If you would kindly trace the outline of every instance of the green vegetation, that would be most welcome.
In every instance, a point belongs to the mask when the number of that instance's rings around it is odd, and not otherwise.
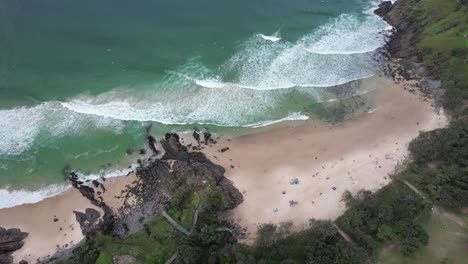
[[[81,263],[85,264],[89,263],[112,264],[112,257],[118,255],[131,255],[143,263],[164,263],[176,250],[175,244],[173,238],[178,232],[162,217],[157,217],[142,230],[123,239],[116,238],[109,235],[99,235],[88,241],[82,246],[75,250],[72,258],[65,263]]]
[[[413,183],[429,197],[433,202],[450,208],[454,210],[458,210],[468,205],[468,121],[461,119],[452,122],[448,128],[438,129],[433,131],[421,133],[419,137],[412,142],[409,146],[414,162],[403,172],[399,176]]]
[[[108,235],[98,236],[94,241],[95,247],[99,250],[100,254],[96,262],[102,264],[112,263],[110,256],[121,255],[129,255],[133,256],[139,261],[143,263],[163,263],[169,259],[177,250],[176,244],[177,238],[181,235],[163,216],[159,216],[151,222],[143,227],[144,229],[123,239],[115,238]],[[197,192],[192,192],[181,201],[181,205],[177,206],[177,208],[173,207],[168,210],[169,215],[177,221],[182,226],[189,230],[191,228],[194,214],[199,204],[200,200],[199,196]]]
[[[468,12],[467,1],[445,0],[411,0],[410,7],[410,14],[415,18],[422,29],[419,35],[419,39],[418,48],[422,56],[424,62],[436,76],[442,80],[442,86],[446,92],[446,107],[456,113],[462,113],[467,106],[466,101],[468,98],[468,37]]]
[[[364,263],[367,259],[366,251],[341,237],[336,229],[330,221],[317,221],[311,220],[309,227],[301,232],[295,233],[291,232],[292,223],[285,223],[278,226],[270,224],[263,225],[257,232],[257,239],[255,245],[248,249],[251,253],[250,258],[257,260],[257,263],[347,263]]]
[[[191,192],[191,194],[185,198],[182,204],[185,206],[172,207],[168,212],[168,214],[174,219],[182,226],[188,230],[192,227],[193,219],[194,214],[198,206],[199,206],[200,200],[199,194],[196,192]]]
[[[428,208],[427,204],[420,196],[400,182],[393,182],[374,194],[368,191],[361,191],[354,198],[348,193],[345,198],[350,207],[336,222],[339,227],[348,234],[371,255],[375,254],[385,243],[391,243],[395,245],[400,249],[402,253],[407,255],[411,254],[421,247],[427,244],[428,240],[427,234],[420,225],[414,224],[414,221],[419,214]]]
[[[466,249],[466,236],[464,236],[468,231],[466,227],[462,227],[450,219],[446,215],[427,212],[416,222],[422,225],[429,235],[429,244],[411,256],[406,256],[397,251],[395,247],[388,247],[383,250],[379,256],[378,263],[385,264],[407,264],[411,263],[418,264],[462,263],[464,263],[468,257],[468,253]]]

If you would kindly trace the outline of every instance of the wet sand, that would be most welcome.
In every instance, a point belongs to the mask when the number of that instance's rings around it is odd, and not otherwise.
[[[233,136],[222,136],[218,143],[207,147],[203,150],[212,161],[226,167],[226,175],[244,195],[245,201],[233,211],[235,220],[249,232],[246,242],[252,241],[258,224],[291,221],[298,227],[307,223],[309,219],[334,219],[344,212],[345,206],[341,199],[344,191],[348,190],[354,193],[362,189],[377,190],[390,181],[390,175],[395,169],[408,155],[407,145],[419,132],[445,126],[447,122],[445,115],[436,113],[430,102],[421,100],[420,96],[411,93],[390,81],[367,84],[380,87],[370,94],[377,107],[372,113],[367,113],[355,119],[336,126],[332,126],[316,121],[306,121],[286,122],[279,125],[259,129],[249,134]],[[51,255],[59,248],[68,247],[82,240],[83,236],[72,210],[81,211],[94,207],[73,188],[59,195],[34,204],[21,205],[12,208],[0,209],[0,226],[7,228],[16,227],[29,233],[24,247],[13,254],[16,262],[22,259],[32,261],[44,256]],[[108,179],[105,183],[106,190],[104,200],[114,208],[118,207],[120,202],[114,198],[128,184],[134,180],[134,175]],[[298,178],[299,184],[290,184],[291,180]],[[289,201],[298,202],[295,206],[289,207]],[[231,148],[224,152],[218,151],[225,147]],[[54,216],[58,219],[55,223]]]

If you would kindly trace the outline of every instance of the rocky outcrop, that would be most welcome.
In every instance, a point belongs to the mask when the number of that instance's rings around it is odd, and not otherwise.
[[[224,177],[222,177],[222,178],[219,182],[219,188],[223,191],[221,192],[222,196],[222,201],[225,209],[232,209],[234,208],[242,202],[243,198],[242,194],[235,188],[231,181]]]
[[[76,211],[74,211],[76,219],[79,224],[83,234],[87,237],[89,237],[95,234],[100,230],[102,229],[103,222],[101,218],[101,214],[96,210],[91,208],[87,208],[84,213]]]
[[[416,43],[417,43],[417,37],[419,32],[419,28],[415,22],[407,12],[409,9],[409,1],[398,1],[394,4],[385,8],[386,12],[382,12],[382,18],[396,29],[388,44],[389,51],[392,57],[397,58],[410,59],[416,62],[420,61],[418,54]]]
[[[194,191],[203,196],[203,192],[208,189],[221,197],[222,209],[226,210],[234,208],[242,202],[242,194],[224,176],[224,168],[211,162],[203,153],[189,150],[186,146],[182,144],[179,135],[169,132],[159,143],[162,148],[162,157],[159,150],[151,148],[154,155],[147,159],[138,161],[140,166],[136,169],[137,180],[125,188],[119,197],[124,205],[118,209],[119,214],[117,216],[106,204],[97,188],[105,189],[101,182],[93,181],[88,184],[81,181],[76,173],[72,172],[69,178],[75,188],[94,205],[102,209],[105,214],[101,215],[98,211],[89,208],[84,212],[74,212],[84,235],[88,237],[93,235],[100,231],[106,232],[118,236],[125,236],[142,229],[147,222],[163,211],[169,205],[178,207],[179,201],[173,197],[182,197]],[[156,148],[156,139],[149,134],[150,126],[147,131],[147,140]],[[206,130],[204,136],[205,142],[215,143],[210,134]]]
[[[420,24],[409,11],[411,10],[410,5],[419,3],[406,0],[398,0],[392,5],[387,3],[381,4],[375,12],[382,17],[388,23],[393,27],[393,33],[386,46],[390,61],[399,61],[395,64],[391,64],[390,69],[384,70],[393,77],[396,82],[407,80],[412,80],[417,81],[410,85],[402,84],[411,92],[416,92],[416,88],[423,97],[428,97],[434,99],[435,107],[440,107],[443,90],[440,87],[440,81],[436,79],[431,71],[424,64],[418,49],[418,40],[421,33],[421,28]]]
[[[98,223],[101,230],[108,233],[112,231],[114,222],[114,214],[111,208],[104,202],[102,197],[99,192],[96,193],[94,189],[83,182],[79,180],[78,175],[74,172],[72,172],[69,177],[70,182],[71,182],[73,187],[79,190],[83,197],[87,198],[93,205],[102,209],[104,213],[102,217],[102,222]],[[104,192],[105,189],[102,183],[99,183]],[[87,234],[88,232],[82,229],[83,234]]]
[[[121,215],[116,222],[114,233],[121,236],[134,232],[142,228],[145,222],[164,210],[167,205],[174,202],[173,196],[184,191],[197,191],[202,192],[206,188],[212,188],[218,192],[222,199],[224,209],[228,209],[233,208],[242,202],[242,194],[224,176],[225,169],[211,162],[202,152],[189,152],[188,148],[181,143],[178,135],[173,133],[169,133],[159,142],[165,152],[161,158],[155,158],[142,161],[141,165],[136,172],[138,179],[133,185],[128,187],[121,195],[124,200],[124,206],[119,210]]]
[[[155,137],[151,135],[152,124],[150,124],[146,129],[146,139],[149,147],[155,156],[159,155],[160,153],[160,152],[157,148],[157,141]]]
[[[374,12],[377,15],[382,17],[386,15],[391,8],[392,6],[392,2],[390,1],[384,1],[386,2],[382,2]]]
[[[13,258],[11,254],[15,251],[23,247],[24,243],[24,239],[28,236],[29,233],[23,232],[19,229],[15,228],[7,229],[0,227],[0,263],[5,264],[13,263]]]

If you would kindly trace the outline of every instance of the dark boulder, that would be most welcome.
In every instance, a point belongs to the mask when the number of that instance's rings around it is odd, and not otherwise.
[[[231,148],[227,147],[222,148],[219,152],[225,152],[229,150]]]
[[[23,247],[24,243],[24,239],[28,236],[29,233],[23,232],[19,229],[15,228],[7,229],[0,227],[0,263],[8,264],[13,263],[13,258],[11,254],[15,251]]]
[[[85,185],[81,185],[79,188],[80,193],[89,200],[95,200],[94,193],[95,193],[93,188],[90,187]]]
[[[148,135],[147,138],[148,144],[154,155],[156,155],[156,156],[160,154],[160,152],[157,148],[156,146],[157,140],[152,135]]]
[[[16,228],[6,229],[0,227],[0,254],[12,252],[17,250],[21,248],[24,244],[23,240],[28,236],[28,233],[24,232],[23,232],[19,229]]]
[[[380,3],[377,9],[375,10],[374,11],[375,14],[381,17],[383,17],[389,12],[392,7],[392,2],[390,1],[387,1]]]
[[[205,130],[203,134],[204,134],[204,142],[206,146],[208,144],[213,141],[211,133],[207,130]]]
[[[188,161],[189,159],[187,148],[180,143],[180,138],[177,134],[173,133],[167,133],[164,140],[161,140],[161,144],[163,147],[165,151],[165,153],[162,159],[165,160],[171,160],[171,159],[175,160]]]
[[[224,207],[225,210],[230,209],[232,209],[239,205],[243,200],[243,196],[237,188],[235,188],[233,184],[227,178],[223,177],[217,186],[223,191],[221,192],[222,196],[222,200]]]
[[[200,144],[200,133],[197,129],[193,131],[193,136],[199,146]]]
[[[92,183],[96,188],[99,187],[99,182],[97,180],[93,180]]]
[[[10,254],[0,254],[0,263],[5,264],[13,264],[13,256]]]

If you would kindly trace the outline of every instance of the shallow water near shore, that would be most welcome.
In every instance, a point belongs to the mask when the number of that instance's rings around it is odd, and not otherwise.
[[[189,131],[195,126],[220,134],[244,132],[283,121],[324,119],[333,122],[343,117],[331,110],[343,99],[367,92],[369,87],[363,87],[362,82],[379,73],[376,50],[382,46],[390,27],[370,11],[379,1],[274,1],[267,4],[262,1],[240,1],[222,4],[215,0],[193,1],[141,1],[137,4],[126,1],[65,1],[52,0],[44,2],[18,1],[0,1],[0,189],[1,195],[19,204],[27,192],[17,194],[17,199],[4,189],[36,191],[37,197],[44,197],[67,187],[62,170],[68,164],[83,175],[107,174],[124,169],[138,158],[138,150],[144,147],[145,126],[154,122],[153,133],[159,137],[168,131]],[[369,102],[362,100],[359,111],[364,111]]]

